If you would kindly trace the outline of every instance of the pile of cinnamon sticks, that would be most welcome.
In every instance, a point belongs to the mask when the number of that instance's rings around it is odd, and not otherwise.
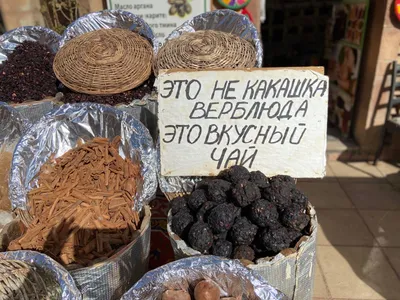
[[[50,159],[40,170],[38,180],[38,188],[33,189],[28,193],[30,214],[34,218],[24,235],[10,244],[9,250],[31,249],[47,253],[64,265],[75,264],[87,266],[112,256],[118,249],[132,241],[140,223],[139,214],[133,210],[138,180],[141,180],[140,166],[128,159],[124,159],[118,154],[121,137],[117,137],[111,142],[105,138],[96,138],[86,143],[78,143],[78,146],[56,159]]]

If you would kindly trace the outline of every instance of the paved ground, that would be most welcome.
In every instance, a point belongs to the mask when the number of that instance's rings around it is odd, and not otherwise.
[[[315,288],[314,295],[315,299],[400,299],[400,167],[385,163],[381,163],[376,167],[366,163],[349,163],[335,162],[329,162],[326,179],[315,181],[303,180],[299,182],[300,189],[308,195],[312,203],[316,208],[319,221],[318,250],[317,258],[318,264],[315,281]]]

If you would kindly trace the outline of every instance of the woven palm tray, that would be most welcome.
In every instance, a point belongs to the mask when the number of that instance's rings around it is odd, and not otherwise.
[[[56,280],[50,275],[30,264],[16,260],[0,259],[0,299],[37,300],[52,299],[61,299],[61,289]]]
[[[238,68],[251,68],[256,66],[256,50],[253,44],[235,35],[219,31],[209,30],[202,30],[200,31],[185,33],[175,39],[169,40],[159,51],[155,63],[154,70],[157,75],[159,70],[164,69],[215,69]]]
[[[143,37],[136,33],[123,29],[116,28],[112,29],[103,29],[83,34],[66,43],[66,45],[60,49],[56,55],[53,66],[54,71],[58,79],[66,86],[72,90],[83,93],[90,94],[115,94],[130,90],[140,85],[150,77],[153,61],[153,49],[151,44]]]

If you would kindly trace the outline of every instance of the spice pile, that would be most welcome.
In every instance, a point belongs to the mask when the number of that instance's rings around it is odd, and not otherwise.
[[[137,187],[137,180],[141,178],[140,167],[129,160],[121,157],[118,152],[121,137],[116,137],[111,143],[105,138],[96,138],[69,151],[54,161],[50,160],[40,170],[38,180],[39,187],[30,191],[28,195],[29,200],[30,214],[34,219],[24,235],[10,244],[9,250],[29,249],[44,252],[65,265],[74,263],[85,266],[105,259],[111,256],[122,246],[131,242],[140,222],[138,213],[132,210]]]
[[[242,297],[225,297],[221,296],[221,292],[220,288],[217,284],[210,280],[203,280],[196,284],[193,293],[193,298],[188,290],[168,290],[164,292],[161,299],[164,300],[193,300],[191,299],[198,300],[218,300],[222,299],[229,300],[235,300],[242,299]]]
[[[219,256],[252,261],[258,258],[272,256],[287,248],[295,246],[300,237],[306,234],[310,223],[310,217],[307,212],[308,198],[296,188],[294,179],[288,176],[277,176],[270,178],[258,171],[250,173],[245,167],[235,166],[222,172],[218,178],[202,181],[190,195],[173,199],[171,203],[172,223],[172,230],[188,243],[192,248],[204,254],[209,253]]]
[[[135,100],[140,100],[144,98],[147,94],[151,94],[154,90],[154,84],[155,78],[153,74],[151,77],[140,86],[131,90],[124,92],[116,94],[108,95],[95,95],[78,93],[71,90],[65,87],[62,91],[64,95],[63,102],[68,103],[93,102],[96,103],[112,105],[123,104],[128,104]]]
[[[0,65],[0,101],[21,103],[27,100],[41,100],[50,96],[54,96],[57,92],[57,80],[52,68],[54,58],[54,54],[48,48],[36,42],[26,41],[17,46],[4,63]]]

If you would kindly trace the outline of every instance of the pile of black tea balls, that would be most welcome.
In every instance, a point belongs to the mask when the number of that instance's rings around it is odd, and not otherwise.
[[[258,258],[274,256],[284,249],[294,247],[301,237],[308,234],[310,221],[310,217],[307,211],[308,199],[302,192],[297,189],[293,178],[281,175],[269,178],[259,171],[250,172],[242,166],[234,166],[222,172],[218,177],[204,180],[197,185],[195,190],[189,195],[171,200],[172,226],[172,231],[188,243],[190,247],[204,254],[210,254],[230,258],[253,261]]]

